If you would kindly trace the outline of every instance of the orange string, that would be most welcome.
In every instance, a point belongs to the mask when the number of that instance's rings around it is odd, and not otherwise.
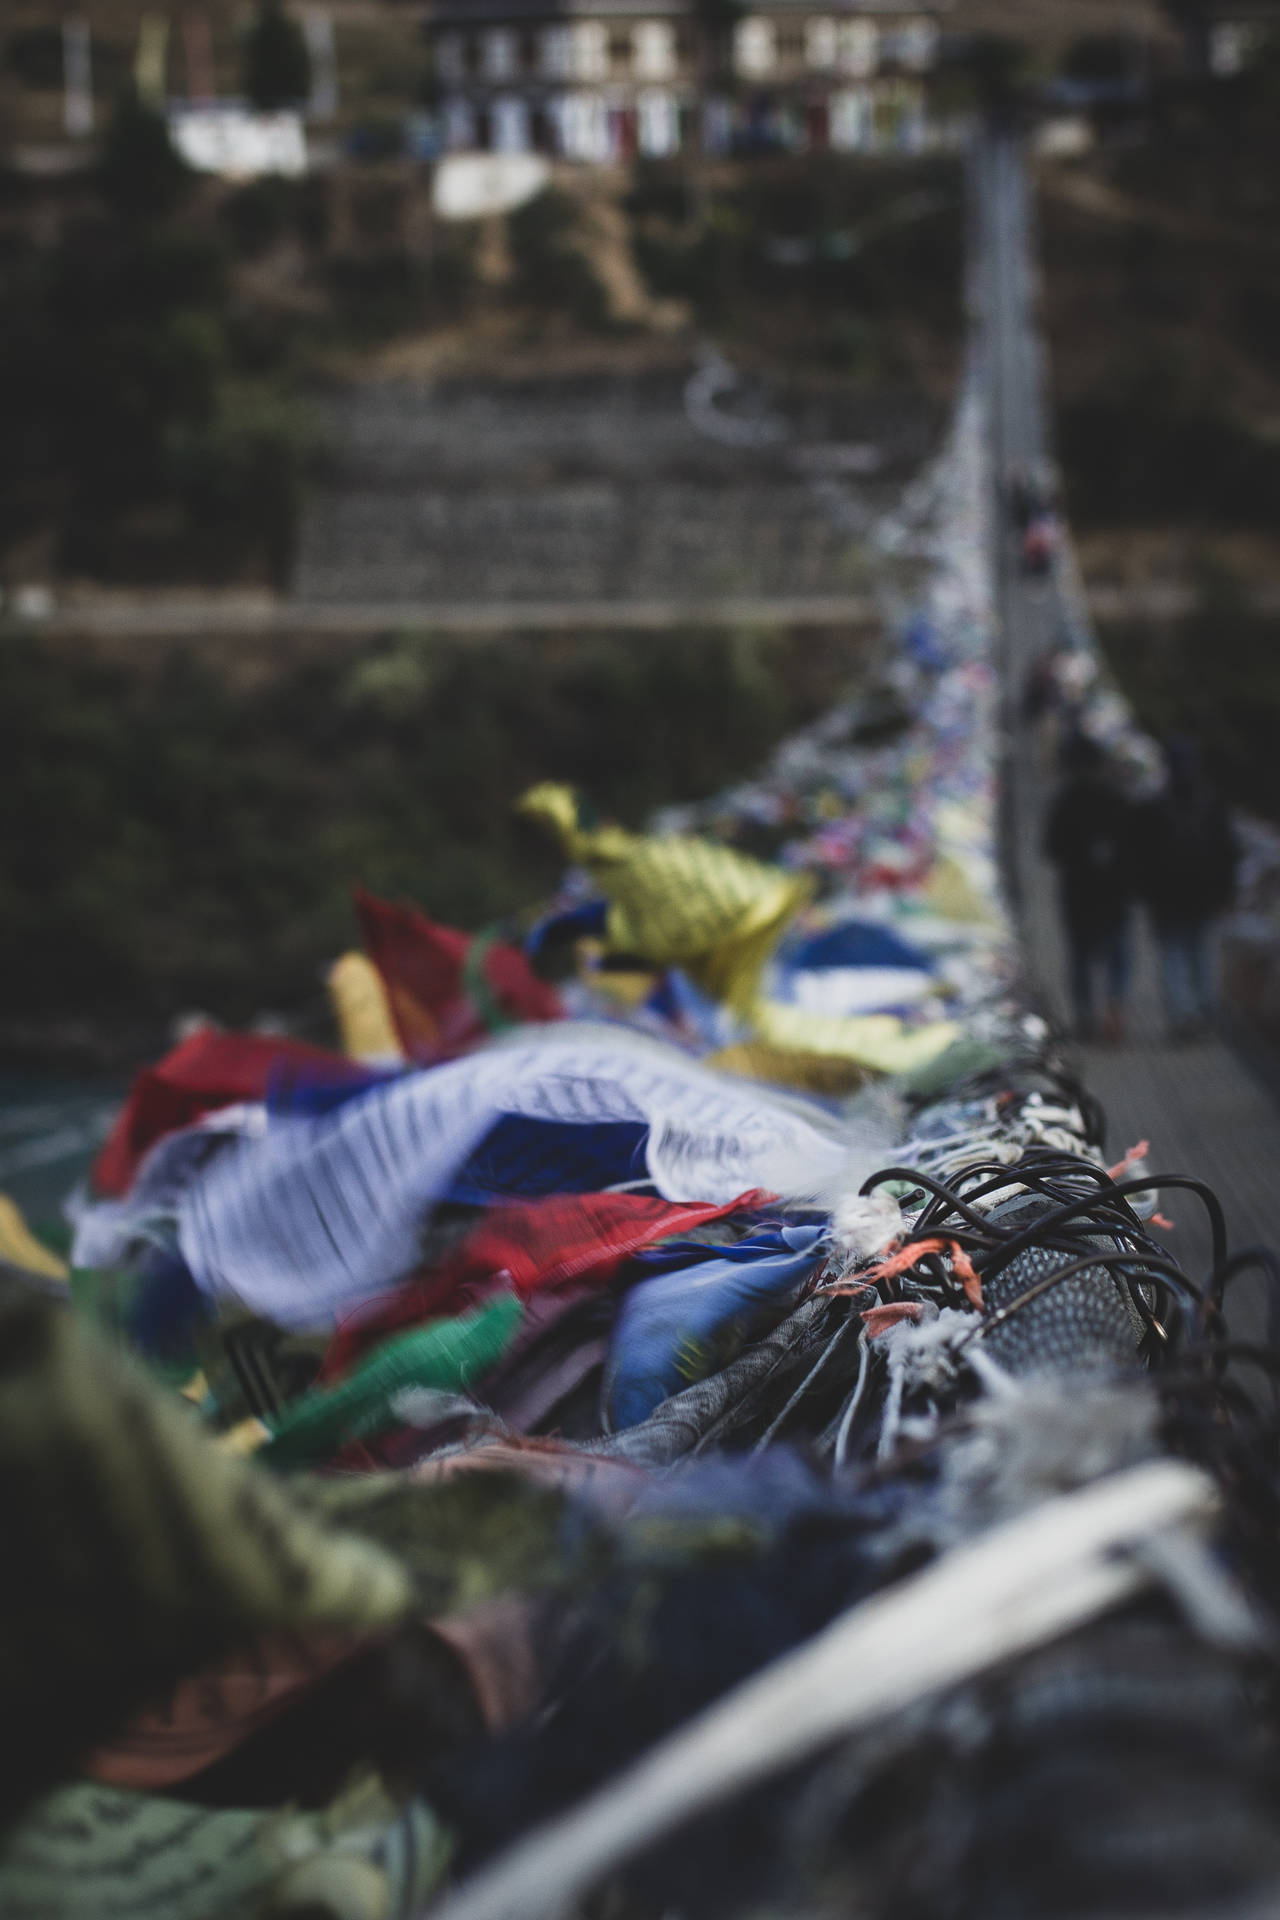
[[[868,1270],[863,1277],[867,1282],[872,1283],[895,1277],[915,1266],[924,1255],[945,1253],[955,1244],[938,1236],[905,1243],[874,1267]]]
[[[1150,1150],[1150,1142],[1144,1139],[1129,1149],[1121,1159],[1107,1170],[1109,1178],[1116,1182],[1147,1157]]]
[[[906,1321],[916,1322],[923,1316],[923,1304],[919,1302],[901,1302],[897,1303],[884,1303],[864,1311],[860,1316],[864,1323],[868,1339],[875,1339],[892,1327]]]
[[[970,1305],[979,1313],[984,1309],[980,1278],[964,1248],[953,1239],[934,1236],[904,1244],[860,1277],[862,1284],[873,1284],[895,1277],[915,1267],[923,1256],[930,1254],[945,1254],[949,1256],[952,1272],[959,1281]]]

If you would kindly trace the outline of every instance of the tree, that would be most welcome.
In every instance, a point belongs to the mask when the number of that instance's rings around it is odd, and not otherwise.
[[[243,67],[244,92],[251,104],[260,111],[268,112],[299,104],[307,97],[310,86],[310,62],[304,37],[299,27],[286,13],[280,0],[261,0],[256,17],[245,41]]]
[[[968,44],[965,62],[976,98],[983,111],[998,120],[1007,120],[1016,113],[1023,97],[1029,54],[1026,43],[1008,35],[986,32],[973,35]]]
[[[745,11],[742,0],[694,0],[694,16],[699,40],[700,62],[704,87],[722,85],[733,72],[733,43],[735,30]]]
[[[1069,79],[1093,84],[1122,83],[1131,81],[1140,69],[1140,53],[1133,39],[1122,33],[1085,35],[1075,40],[1068,49],[1063,64],[1063,71]]]
[[[139,99],[132,87],[120,97],[104,141],[100,165],[100,181],[106,202],[118,213],[143,219],[162,217],[173,210],[192,185],[193,174],[171,144],[165,118]]]
[[[1194,70],[1201,73],[1207,72],[1209,68],[1210,29],[1215,8],[1212,0],[1162,0],[1164,12],[1181,33],[1190,62]]]

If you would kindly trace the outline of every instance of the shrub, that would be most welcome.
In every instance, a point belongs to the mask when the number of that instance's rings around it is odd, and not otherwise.
[[[30,983],[26,1014],[56,1018],[70,1005],[104,1023],[142,1014],[161,1026],[173,1008],[203,1004],[234,1023],[260,1007],[319,1003],[318,967],[353,939],[351,883],[414,898],[447,922],[476,927],[518,914],[544,897],[562,867],[556,852],[512,817],[511,802],[531,780],[552,775],[582,782],[603,810],[638,824],[657,801],[714,791],[833,693],[834,660],[847,661],[847,637],[749,635],[693,630],[646,637],[644,646],[621,647],[613,634],[513,637],[484,646],[421,633],[394,636],[353,658],[313,657],[245,687],[179,648],[161,671],[112,666],[13,634],[0,649],[0,805],[24,830],[0,842],[0,964]]]
[[[827,156],[764,162],[743,171],[737,186],[710,194],[696,225],[675,226],[652,210],[652,196],[642,195],[631,242],[638,266],[653,294],[688,299],[701,325],[756,331],[773,320],[802,331],[807,351],[816,334],[829,365],[905,364],[896,342],[903,314],[952,343],[960,333],[961,223],[954,217],[960,182],[950,164],[856,161]],[[799,245],[795,264],[779,267],[771,244],[781,239]],[[938,208],[918,216],[910,205],[923,193],[938,194]],[[873,349],[867,329],[879,325],[885,337]],[[843,332],[850,322],[859,336],[856,352]],[[912,217],[896,219],[900,208]]]
[[[71,223],[56,249],[15,259],[6,275],[0,332],[0,398],[11,456],[3,486],[5,535],[14,539],[41,525],[51,532],[59,564],[75,573],[119,581],[233,577],[245,573],[282,578],[291,555],[298,504],[299,432],[292,411],[278,393],[242,378],[247,367],[286,364],[292,345],[288,321],[276,319],[274,338],[252,344],[231,305],[227,255],[214,237],[187,227],[100,217]]]
[[[426,308],[427,271],[402,248],[391,247],[368,253],[342,253],[327,261],[326,273],[340,330],[359,342],[376,340],[420,325]]]
[[[537,309],[565,312],[581,325],[593,329],[605,328],[609,320],[608,299],[588,259],[576,243],[577,209],[567,195],[548,188],[508,217],[508,238],[514,269],[513,296],[524,305]]]
[[[432,312],[444,320],[456,319],[465,313],[472,303],[478,287],[474,232],[467,228],[455,228],[438,237],[426,268],[427,293]]]
[[[182,509],[211,574],[220,566],[234,568],[260,553],[275,584],[285,587],[294,556],[305,451],[305,428],[297,407],[258,385],[227,383],[217,413],[202,429],[179,437],[174,446],[173,477]]]
[[[250,258],[262,254],[281,238],[289,226],[293,198],[291,183],[277,176],[266,176],[249,182],[230,193],[222,203],[219,212],[237,254]]]
[[[123,216],[151,219],[170,213],[183,200],[195,177],[171,144],[164,117],[140,100],[131,87],[120,96],[106,134],[99,167],[101,187],[107,203]]]
[[[351,200],[351,216],[354,229],[361,243],[386,248],[393,246],[399,241],[404,221],[406,194],[405,184],[400,181],[373,180],[364,182],[353,189]]]
[[[1123,83],[1131,80],[1141,71],[1142,45],[1125,33],[1085,34],[1071,43],[1063,60],[1063,72],[1068,78],[1087,83]]]
[[[352,127],[347,137],[347,150],[351,157],[359,162],[376,163],[397,158],[403,154],[405,147],[405,132],[402,118],[392,115],[379,115],[365,118]]]
[[[1197,740],[1228,799],[1280,820],[1280,764],[1273,748],[1280,722],[1280,621],[1253,611],[1235,579],[1220,568],[1204,565],[1201,569],[1196,609],[1190,617],[1174,622],[1130,623],[1110,628],[1104,638],[1109,658],[1144,724],[1161,738],[1178,732]],[[1207,659],[1213,659],[1213,674],[1206,674]]]
[[[682,224],[691,217],[693,202],[684,168],[677,163],[647,159],[637,162],[633,184],[624,199],[624,209],[633,220],[656,218],[674,225]]]
[[[1161,519],[1273,529],[1280,514],[1280,446],[1258,435],[1205,395],[1180,396],[1173,383],[1159,379],[1160,357],[1155,355],[1148,370],[1120,371],[1059,409],[1059,449],[1069,480],[1073,510],[1083,524],[1146,524]]]
[[[57,25],[41,25],[13,31],[6,38],[4,46],[4,65],[23,85],[34,90],[50,91],[60,89],[63,83],[63,51],[62,32]]]

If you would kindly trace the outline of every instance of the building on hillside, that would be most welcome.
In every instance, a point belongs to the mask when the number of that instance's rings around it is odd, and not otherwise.
[[[1228,78],[1240,73],[1252,64],[1267,41],[1275,42],[1280,36],[1280,7],[1275,0],[1224,0],[1207,10],[1205,50],[1209,69],[1215,76]]]
[[[732,27],[722,33],[707,25],[710,9],[696,0],[435,0],[428,19],[438,97],[439,144],[446,150],[535,151],[597,164],[695,151],[917,150],[931,140],[927,85],[938,56],[940,12],[951,0],[758,0],[740,9]]]

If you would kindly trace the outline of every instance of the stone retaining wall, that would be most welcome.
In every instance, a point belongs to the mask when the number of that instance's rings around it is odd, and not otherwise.
[[[680,374],[566,380],[365,383],[337,391],[320,403],[325,442],[302,531],[294,594],[305,603],[626,600],[841,594],[855,589],[863,572],[859,541],[848,529],[889,506],[929,451],[941,423],[921,401],[807,391],[776,394],[743,384],[721,403],[729,420],[760,423],[762,445],[720,445],[689,421]]]

